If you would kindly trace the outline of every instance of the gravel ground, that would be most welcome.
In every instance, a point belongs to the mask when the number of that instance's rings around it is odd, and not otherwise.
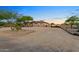
[[[9,52],[7,51],[12,52],[79,52],[79,36],[70,35],[70,34],[59,28],[55,28],[45,27],[31,27],[27,28],[22,28],[26,30],[26,31],[21,32],[23,31],[15,32],[7,31],[10,29],[8,28],[1,28],[0,31],[0,51],[3,52]]]

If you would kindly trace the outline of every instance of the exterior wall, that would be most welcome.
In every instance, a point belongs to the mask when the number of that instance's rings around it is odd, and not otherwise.
[[[44,27],[49,26],[49,24],[43,23],[33,23],[33,26],[36,27]]]
[[[28,27],[46,27],[50,26],[50,24],[45,22],[39,21],[35,21],[33,22],[29,22],[25,25]]]

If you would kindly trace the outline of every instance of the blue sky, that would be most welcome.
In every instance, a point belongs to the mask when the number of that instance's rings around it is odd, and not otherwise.
[[[51,19],[52,20],[56,18],[64,18],[75,14],[71,14],[75,12],[77,14],[79,13],[78,9],[79,11],[79,6],[0,6],[0,9],[11,10],[16,11],[20,14],[32,16],[34,19],[35,20],[42,20]],[[78,11],[75,11],[76,10]]]

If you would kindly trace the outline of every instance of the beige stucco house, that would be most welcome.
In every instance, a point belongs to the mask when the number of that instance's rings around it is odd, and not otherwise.
[[[38,27],[46,27],[50,26],[50,24],[46,22],[42,21],[34,21],[30,22],[27,22],[27,25],[26,26]]]

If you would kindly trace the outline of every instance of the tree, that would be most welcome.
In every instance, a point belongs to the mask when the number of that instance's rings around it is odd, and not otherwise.
[[[23,16],[19,18],[18,17],[17,22],[23,22],[24,25],[28,24],[26,23],[33,20],[33,17],[29,16]]]
[[[76,21],[76,23],[78,31],[79,33],[79,17]]]
[[[17,24],[16,21],[16,20],[18,16],[18,14],[14,12],[6,10],[0,10],[0,20],[6,20],[7,24],[11,27],[11,30],[15,30],[13,29],[16,28],[17,31],[17,28],[15,27],[18,27],[14,25]],[[15,21],[16,22],[13,21],[14,19]]]
[[[71,29],[73,25],[77,23],[76,22],[79,18],[76,16],[72,16],[70,17],[64,22],[70,24],[71,25]]]
[[[16,19],[17,15],[17,13],[11,11],[5,10],[0,10],[0,18],[1,20],[5,20],[9,23],[11,20],[12,19]]]
[[[17,30],[17,31],[21,30],[22,26],[22,23],[26,25],[26,24],[28,21],[32,21],[34,19],[30,16],[23,16],[15,12],[14,12],[7,10],[0,10],[0,20],[5,20],[3,21],[7,20],[6,21],[9,26],[10,24],[11,30]]]

